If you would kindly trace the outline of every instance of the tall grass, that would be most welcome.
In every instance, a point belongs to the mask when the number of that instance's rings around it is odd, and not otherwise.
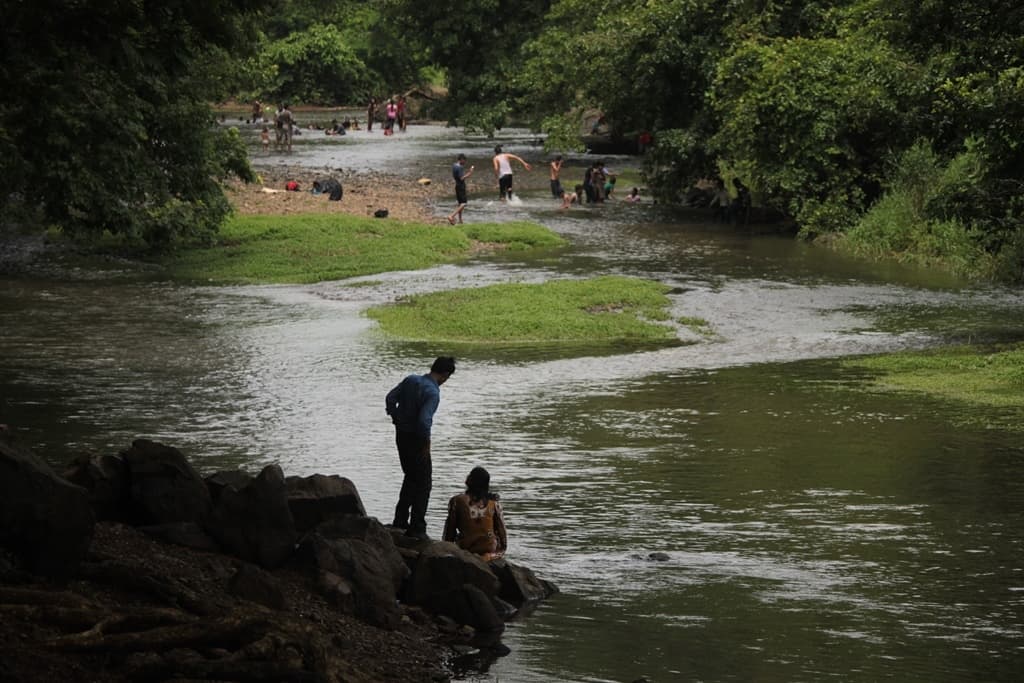
[[[283,216],[234,216],[225,224],[212,246],[187,248],[167,259],[165,264],[173,276],[184,279],[232,283],[308,283],[390,271],[420,269],[467,257],[479,241],[493,248],[541,248],[563,245],[564,240],[542,226],[526,223],[438,226],[344,215],[308,214]]]
[[[998,411],[1000,425],[1024,431],[1024,344],[988,350],[965,346],[922,352],[906,352],[843,360],[842,364],[846,367],[868,370],[874,375],[870,385],[875,389],[909,391],[927,394],[939,398],[988,407]],[[996,422],[997,415],[993,414],[989,418]]]
[[[615,276],[583,280],[557,280],[539,284],[512,283],[412,296],[395,304],[369,309],[366,315],[380,322],[383,332],[408,340],[437,342],[586,344],[673,342],[677,338],[675,328],[668,324],[668,287],[656,282]]]
[[[874,258],[896,258],[903,261],[937,266],[968,277],[988,277],[996,269],[993,257],[984,247],[979,230],[963,221],[953,212],[946,209],[946,198],[964,192],[963,188],[980,182],[981,175],[979,154],[970,148],[947,162],[939,158],[925,142],[919,142],[901,155],[890,170],[888,190],[847,234],[841,244],[855,253]]]

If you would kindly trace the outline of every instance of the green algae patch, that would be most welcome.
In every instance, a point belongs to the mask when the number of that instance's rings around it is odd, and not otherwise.
[[[379,322],[385,334],[411,341],[496,344],[510,343],[571,344],[586,345],[672,343],[677,341],[676,328],[669,323],[667,287],[657,282],[625,277],[609,276],[582,280],[555,280],[539,284],[509,283],[411,296],[390,305],[371,308],[365,314]]]
[[[300,214],[284,216],[235,216],[227,221],[211,245],[184,248],[163,262],[173,277],[186,280],[225,283],[288,283],[303,284],[393,271],[423,269],[442,263],[457,261],[482,251],[509,249],[528,249],[561,246],[564,240],[544,227],[530,223],[478,224],[459,226],[439,226],[336,214]]]
[[[1024,344],[984,349],[972,346],[960,346],[930,351],[899,353],[842,360],[842,366],[868,371],[871,377],[871,387],[878,390],[919,392],[935,397],[993,409],[998,414],[991,417],[1002,426],[1018,430],[1024,429]]]

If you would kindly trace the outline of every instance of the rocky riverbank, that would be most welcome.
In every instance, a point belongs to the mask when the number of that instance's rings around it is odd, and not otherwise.
[[[503,560],[489,564],[449,543],[411,540],[366,516],[354,483],[340,476],[285,477],[278,466],[267,466],[257,475],[234,470],[201,477],[177,449],[141,439],[119,455],[81,456],[61,477],[5,433],[0,436],[0,681],[27,683],[60,681],[294,681],[406,683],[449,680],[453,659],[461,652],[496,657],[505,620],[557,590],[528,569]]]
[[[367,173],[327,169],[312,169],[300,167],[275,166],[268,168],[258,168],[261,182],[247,184],[239,182],[230,183],[227,187],[227,197],[239,214],[281,215],[331,212],[371,217],[379,209],[386,209],[390,219],[438,224],[445,224],[444,213],[435,215],[434,207],[436,203],[452,202],[450,183],[422,182],[420,178],[411,178],[393,174]],[[343,187],[342,201],[329,201],[326,195],[315,195],[310,193],[315,180],[334,177]],[[284,191],[287,181],[298,182],[299,192]]]

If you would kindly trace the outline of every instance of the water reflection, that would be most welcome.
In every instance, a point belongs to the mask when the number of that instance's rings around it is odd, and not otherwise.
[[[356,481],[370,514],[386,518],[401,481],[381,397],[404,373],[424,371],[441,349],[384,339],[360,311],[410,293],[505,282],[617,273],[654,278],[673,286],[672,315],[704,318],[713,332],[672,347],[620,352],[592,348],[582,356],[544,347],[459,348],[460,370],[444,388],[435,441],[435,494],[428,522],[440,529],[443,499],[457,491],[471,465],[487,466],[505,502],[513,558],[558,583],[563,592],[511,626],[502,641],[512,650],[466,679],[492,681],[758,680],[1012,680],[1020,669],[1024,626],[1024,485],[1017,474],[1024,447],[1017,432],[957,428],[964,407],[921,398],[860,392],[861,374],[840,369],[834,357],[960,341],[1021,339],[1024,303],[1019,292],[966,289],[924,270],[866,264],[786,239],[682,220],[662,207],[618,207],[560,212],[528,184],[519,207],[472,205],[477,219],[533,215],[571,239],[572,246],[533,258],[515,254],[415,272],[392,273],[308,287],[195,288],[125,279],[68,281],[0,280],[0,416],[57,463],[73,448],[113,453],[140,435],[178,445],[205,470],[279,462],[288,474],[340,473]],[[359,140],[302,149],[288,161],[369,168],[399,162],[412,174],[469,147],[482,155],[493,141],[463,139],[451,130],[416,131],[403,141]],[[508,141],[539,157],[525,134],[507,133]]]

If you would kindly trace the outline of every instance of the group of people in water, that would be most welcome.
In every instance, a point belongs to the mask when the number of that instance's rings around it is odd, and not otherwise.
[[[385,410],[395,426],[396,445],[403,474],[403,479],[391,527],[404,530],[404,535],[422,541],[431,540],[427,533],[426,515],[432,484],[431,436],[433,419],[440,402],[440,387],[446,383],[455,371],[455,358],[448,356],[435,358],[428,373],[408,375],[388,392],[385,399]],[[484,467],[473,467],[465,481],[465,491],[450,498],[442,538],[488,561],[502,557],[507,549],[507,534],[499,495],[490,491],[490,475]]]
[[[599,204],[612,199],[617,177],[607,166],[605,160],[598,160],[586,167],[582,183],[575,186],[572,192],[565,191],[561,183],[561,174],[564,163],[563,155],[557,155],[549,163],[550,188],[553,197],[561,201],[561,209],[567,209],[574,204]],[[499,145],[494,148],[492,164],[500,201],[513,201],[513,164],[520,164],[525,171],[532,171],[532,166],[520,157],[506,151]],[[452,174],[455,185],[456,209],[446,217],[450,224],[463,223],[462,214],[468,202],[466,179],[474,172],[475,166],[466,167],[466,155],[460,153],[452,167]],[[631,203],[641,202],[640,189],[634,186],[624,200]]]
[[[301,130],[288,103],[281,103],[268,120],[264,112],[264,105],[258,99],[252,102],[251,118],[246,121],[255,124],[264,124],[261,133],[261,145],[265,153],[269,153],[272,145],[275,151],[292,152],[292,137],[301,134]],[[396,129],[402,132],[406,131],[408,120],[408,107],[405,95],[389,98],[384,107],[383,131],[385,136],[391,136]],[[347,117],[343,120],[333,119],[329,125],[323,127],[314,123],[308,125],[310,130],[323,130],[326,135],[346,135],[350,130],[360,131],[359,119],[355,117]],[[366,132],[371,132],[378,112],[378,104],[376,98],[370,98],[367,110]]]
[[[383,132],[385,136],[393,135],[396,128],[401,132],[405,132],[407,125],[408,105],[405,95],[400,95],[396,98],[392,97],[384,104],[383,111],[384,115],[383,126]],[[379,103],[375,97],[371,97],[367,105],[367,121],[366,128],[367,132],[372,132],[373,126],[379,110]]]

